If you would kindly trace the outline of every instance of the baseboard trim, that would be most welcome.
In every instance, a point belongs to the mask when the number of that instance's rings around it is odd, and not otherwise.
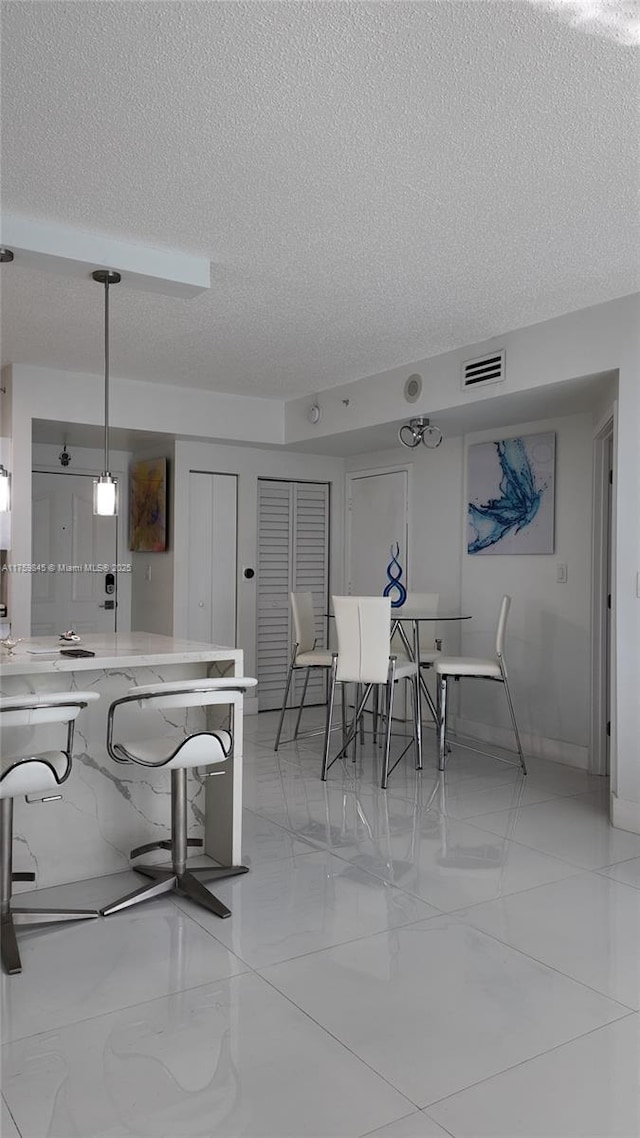
[[[567,742],[530,734],[520,731],[522,745],[525,755],[535,756],[585,770],[589,767],[589,748]],[[513,733],[510,728],[503,728],[469,720],[458,717],[453,718],[454,728],[462,735],[467,735],[474,739],[511,750],[515,749],[515,741]]]
[[[640,803],[623,799],[613,793],[611,795],[611,811],[610,815],[612,824],[615,828],[640,834]]]

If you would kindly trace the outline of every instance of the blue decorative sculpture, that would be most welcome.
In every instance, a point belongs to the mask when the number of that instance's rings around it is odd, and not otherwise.
[[[391,557],[392,559],[388,565],[386,570],[388,581],[383,593],[385,597],[391,597],[391,606],[395,608],[400,607],[405,603],[407,594],[404,586],[401,582],[403,571],[399,561],[399,545],[396,541],[394,553],[394,546],[390,546]],[[394,600],[394,591],[397,595]]]

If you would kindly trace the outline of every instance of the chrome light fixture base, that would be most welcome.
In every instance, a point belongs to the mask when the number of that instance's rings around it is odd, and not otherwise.
[[[423,416],[410,419],[408,423],[402,425],[398,432],[399,443],[410,449],[415,449],[421,443],[429,449],[434,449],[442,443],[443,439],[442,431],[436,426],[431,424],[429,418]]]

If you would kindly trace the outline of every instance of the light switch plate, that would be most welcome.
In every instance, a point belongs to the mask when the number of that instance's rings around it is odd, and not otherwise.
[[[567,565],[563,563],[558,563],[556,570],[556,579],[557,583],[567,583]]]

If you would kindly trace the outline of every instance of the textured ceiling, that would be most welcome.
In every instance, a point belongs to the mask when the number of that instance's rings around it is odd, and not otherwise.
[[[639,289],[638,246],[638,51],[559,20],[552,6],[522,2],[266,3],[186,2],[10,2],[2,4],[2,208],[211,258],[212,290],[190,301],[117,290],[112,293],[112,372],[117,375],[281,398],[320,390]],[[3,266],[3,360],[101,372],[102,297],[95,286],[18,266]]]

